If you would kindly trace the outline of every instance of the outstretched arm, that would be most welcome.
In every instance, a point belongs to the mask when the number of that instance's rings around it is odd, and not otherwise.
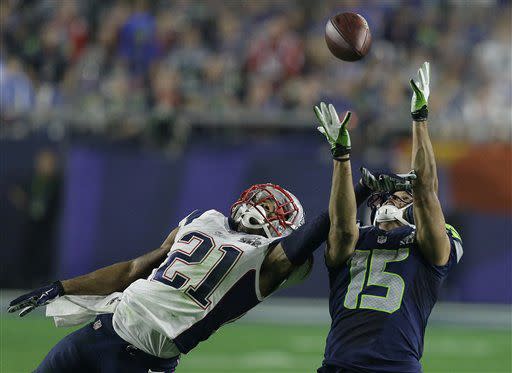
[[[110,266],[102,268],[88,274],[71,279],[62,281],[62,284],[65,294],[74,295],[107,295],[117,291],[122,291],[133,282],[138,279],[149,276],[152,270],[158,266],[164,259],[168,253],[173,243],[178,229],[176,227],[168,236],[160,247],[146,254],[131,260],[114,264]]]
[[[327,265],[334,267],[341,265],[348,259],[353,252],[358,236],[358,231],[356,223],[357,206],[352,181],[352,176],[350,160],[351,143],[349,134],[346,127],[350,119],[350,111],[341,123],[337,113],[332,104],[328,107],[322,102],[319,108],[315,106],[315,112],[320,123],[319,131],[325,135],[331,146],[331,151],[333,155],[333,173],[329,207],[330,226],[325,256]]]
[[[358,236],[358,231],[356,223],[356,216],[357,210],[354,191],[351,181],[352,177],[350,161],[347,157],[346,161],[340,161],[334,160],[331,192],[329,206],[330,228],[327,242],[326,257],[326,262],[328,266],[335,267],[341,265],[348,259],[353,252]]]
[[[327,240],[326,260],[328,265],[336,266],[344,262],[353,251],[358,233],[356,222],[356,198],[352,184],[352,178],[349,159],[350,149],[350,138],[346,126],[350,118],[349,112],[341,124],[333,105],[329,110],[325,104],[321,103],[320,108],[315,107],[315,112],[320,123],[319,131],[324,134],[331,145],[334,161],[333,179],[329,209],[282,240],[270,249],[262,265],[260,275],[260,291],[263,296],[270,294],[274,290],[297,269],[301,267],[301,274],[306,266],[311,265],[311,255],[321,244]],[[364,179],[356,184],[357,194],[357,200],[359,204],[365,201],[372,191],[372,185],[366,184]]]
[[[107,295],[117,291],[122,291],[137,279],[143,278],[148,276],[154,268],[158,266],[164,259],[169,251],[174,241],[178,229],[176,227],[168,236],[161,246],[157,249],[135,259],[114,264],[100,269],[85,275],[70,279],[61,281],[57,281],[51,284],[23,295],[10,302],[9,312],[14,312],[22,309],[19,316],[24,316],[35,308],[46,304],[57,297],[65,294],[70,295]]]
[[[429,65],[426,61],[419,71],[420,81],[419,85],[411,79],[411,85],[414,91],[411,106],[411,110],[413,118],[413,136],[412,167],[415,171],[417,177],[413,184],[414,216],[416,228],[416,235],[419,248],[430,263],[436,265],[445,265],[448,261],[450,253],[450,242],[446,232],[445,221],[441,206],[437,196],[437,174],[435,157],[428,131],[428,111],[427,107],[429,92]]]

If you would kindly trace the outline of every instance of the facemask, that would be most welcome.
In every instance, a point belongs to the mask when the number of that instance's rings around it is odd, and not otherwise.
[[[235,222],[243,225],[244,227],[252,229],[263,229],[267,237],[273,237],[268,228],[268,224],[266,221],[266,212],[264,208],[260,205],[254,206],[243,204],[238,208],[234,217],[233,218]]]
[[[384,205],[378,208],[376,212],[373,224],[377,226],[379,222],[398,221],[405,225],[413,227],[415,226],[403,218],[407,209],[413,205],[411,203],[401,208],[397,208],[396,206],[390,204]]]

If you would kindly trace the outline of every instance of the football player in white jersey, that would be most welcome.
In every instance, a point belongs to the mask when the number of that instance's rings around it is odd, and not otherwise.
[[[35,308],[53,302],[50,307],[70,299],[75,309],[81,303],[75,296],[106,295],[121,291],[117,296],[110,296],[95,321],[68,335],[51,350],[35,372],[146,372],[150,370],[173,372],[178,364],[180,353],[187,353],[223,325],[240,317],[285,283],[298,282],[308,274],[312,264],[312,254],[327,238],[330,223],[328,211],[304,225],[304,211],[299,201],[292,193],[274,184],[257,184],[246,190],[233,205],[228,218],[214,209],[204,212],[195,211],[180,222],[159,248],[138,258],[106,267],[80,277],[56,282],[19,297],[10,303],[9,312],[21,311],[19,316],[24,316]],[[367,182],[358,182],[355,189],[357,204],[364,202],[377,184],[373,175],[365,171],[362,178]],[[345,127],[350,117],[349,113],[342,122]],[[341,150],[350,152],[350,144]]]
[[[238,318],[260,302],[292,277],[303,278],[308,273],[312,263],[311,253],[326,239],[329,225],[327,212],[301,230],[293,232],[304,223],[304,211],[298,199],[285,189],[273,184],[258,184],[246,190],[232,207],[229,218],[214,210],[203,212],[195,211],[180,222],[159,248],[133,260],[115,264],[73,279],[58,281],[17,298],[10,303],[9,312],[21,310],[20,316],[24,316],[36,307],[77,295],[107,295],[117,292],[123,292],[109,302],[113,313],[99,315],[96,321],[67,336],[52,349],[35,372],[145,372],[149,369],[170,372],[174,371],[180,354],[189,352],[201,341],[206,339],[223,324]]]

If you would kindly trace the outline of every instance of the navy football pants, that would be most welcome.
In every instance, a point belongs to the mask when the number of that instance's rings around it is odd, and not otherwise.
[[[322,367],[318,368],[317,373],[357,373],[355,372],[351,372],[342,368],[330,365],[327,365],[323,364]]]
[[[99,315],[94,322],[68,335],[55,345],[35,371],[37,373],[87,373],[100,372],[145,373],[149,371],[170,373],[174,372],[179,361],[178,357],[170,359],[161,359],[136,349],[117,335],[112,326],[112,314]]]

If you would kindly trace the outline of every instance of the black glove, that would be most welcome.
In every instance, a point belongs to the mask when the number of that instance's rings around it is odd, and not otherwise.
[[[51,284],[40,288],[29,293],[23,295],[17,298],[10,302],[8,310],[9,313],[15,312],[21,309],[19,316],[23,317],[37,307],[45,305],[51,301],[64,294],[64,289],[60,281],[56,281]]]

